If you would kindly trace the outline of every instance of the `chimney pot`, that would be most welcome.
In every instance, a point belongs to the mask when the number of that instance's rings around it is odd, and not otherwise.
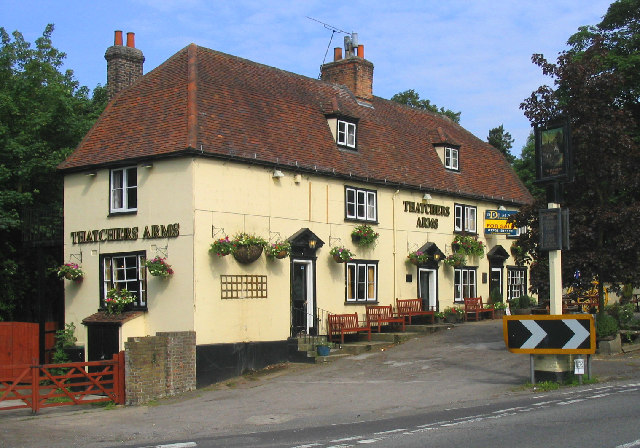
[[[342,48],[340,47],[335,47],[334,50],[334,61],[337,61],[342,59]]]
[[[135,48],[135,33],[133,32],[127,32],[127,47],[134,48]]]
[[[358,57],[365,59],[364,58],[364,45],[358,45],[357,49],[357,53]]]
[[[123,36],[122,31],[118,30],[115,31],[114,41],[114,45],[118,46],[122,46],[123,44]]]

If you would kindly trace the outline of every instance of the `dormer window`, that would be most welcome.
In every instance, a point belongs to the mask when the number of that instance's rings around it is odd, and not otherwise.
[[[458,171],[459,169],[459,153],[458,149],[451,147],[446,146],[444,149],[444,162],[445,168]]]
[[[356,149],[356,125],[355,123],[342,120],[338,119],[337,122],[337,144],[341,146],[345,146],[349,148]]]

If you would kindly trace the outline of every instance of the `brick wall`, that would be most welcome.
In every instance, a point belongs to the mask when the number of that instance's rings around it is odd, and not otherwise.
[[[126,405],[134,405],[148,402],[155,399],[174,395],[196,389],[196,343],[195,332],[162,332],[153,336],[129,338],[125,343],[125,371]]]
[[[321,80],[335,84],[344,85],[351,90],[356,97],[368,100],[371,100],[373,96],[372,92],[373,82],[373,64],[367,60],[357,57],[351,57],[326,64],[321,67]]]

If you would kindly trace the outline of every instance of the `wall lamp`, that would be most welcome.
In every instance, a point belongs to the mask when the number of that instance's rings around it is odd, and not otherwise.
[[[432,197],[429,193],[425,193],[423,197],[423,201],[424,200],[428,201],[432,199]]]
[[[89,177],[94,177],[98,174],[97,173],[96,171],[89,171],[91,172],[87,172],[85,175]]]
[[[317,241],[313,239],[311,239],[308,241],[308,245],[310,249],[314,249],[316,247],[317,243]]]
[[[506,209],[502,204],[501,206],[499,206],[498,210],[503,211],[507,210]]]
[[[284,175],[282,171],[275,169],[272,174],[272,177],[275,178],[280,178],[284,177]]]
[[[147,169],[149,169],[153,168],[153,163],[149,162],[147,163],[145,163],[141,166]]]

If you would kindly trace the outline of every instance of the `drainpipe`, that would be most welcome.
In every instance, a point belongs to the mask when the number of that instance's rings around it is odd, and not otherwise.
[[[392,223],[393,245],[393,292],[394,302],[397,297],[397,265],[396,261],[397,255],[396,221],[396,200],[398,193],[399,195],[400,190],[396,190],[392,197],[392,204],[393,208],[392,213]]]

